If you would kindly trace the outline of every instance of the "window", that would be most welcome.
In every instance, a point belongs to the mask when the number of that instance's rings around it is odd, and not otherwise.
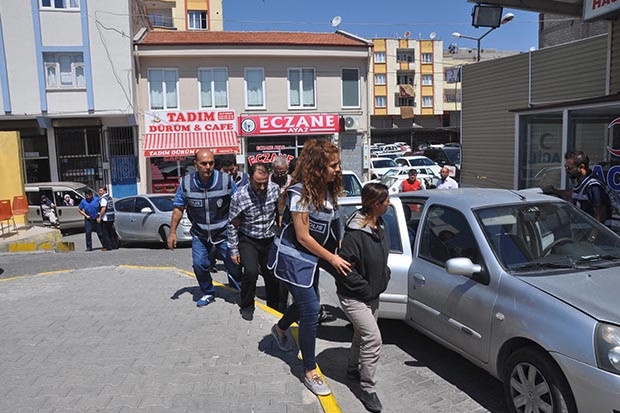
[[[85,71],[82,53],[44,53],[45,72],[46,80],[46,86],[48,89],[71,88],[85,88],[86,84],[85,77]]]
[[[410,72],[397,72],[397,84],[400,85],[407,84],[414,85],[414,73]]]
[[[431,96],[423,96],[422,99],[422,107],[432,107],[433,105],[433,97]]]
[[[433,63],[433,54],[431,53],[423,53],[421,57],[422,61],[422,63]]]
[[[289,108],[310,108],[316,106],[315,97],[315,71],[311,68],[294,68],[288,70],[289,94]]]
[[[414,107],[416,106],[415,99],[414,97],[401,97],[397,95],[396,102],[396,106],[399,107],[404,107],[402,106],[409,107]]]
[[[174,27],[172,19],[172,17],[159,13],[149,13],[148,17],[151,23],[154,27],[159,27],[172,28]]]
[[[414,49],[397,49],[397,62],[404,62],[413,63],[415,59],[414,58],[414,53],[415,53]]]
[[[178,69],[149,69],[147,74],[149,86],[150,110],[178,109]]]
[[[375,84],[378,85],[385,85],[386,83],[386,75],[384,74],[376,74],[375,77]]]
[[[342,69],[342,107],[360,107],[360,82],[359,69]]]
[[[460,212],[444,206],[435,205],[430,207],[422,232],[422,237],[420,241],[420,249],[419,253],[420,257],[439,265],[443,266],[446,260],[457,257],[467,257],[471,259],[473,263],[480,263],[479,250],[474,236],[466,219]]]
[[[386,97],[384,96],[376,96],[375,99],[375,107],[378,108],[382,108],[386,107]]]
[[[450,103],[461,102],[461,93],[459,92],[455,93],[445,93],[445,97],[444,101]]]
[[[200,108],[228,108],[228,76],[226,68],[213,68],[211,69],[198,69],[198,79],[200,91]]]
[[[246,68],[244,78],[246,94],[246,108],[265,108],[264,80],[264,68]]]
[[[433,84],[433,75],[422,75],[422,85],[424,85],[428,86]]]
[[[41,0],[41,8],[62,9],[74,9],[79,10],[79,0]]]
[[[377,63],[385,63],[386,61],[386,56],[385,52],[375,52],[374,55],[374,62]]]
[[[188,11],[188,30],[207,30],[208,28],[207,11]]]

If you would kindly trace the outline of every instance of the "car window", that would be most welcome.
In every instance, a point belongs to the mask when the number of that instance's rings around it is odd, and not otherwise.
[[[125,199],[118,201],[117,200],[114,204],[115,210],[118,212],[133,212],[134,208],[135,198],[128,198],[130,199]]]
[[[165,212],[169,212],[173,210],[174,209],[172,201],[173,201],[173,197],[170,197],[160,196],[158,197],[154,197],[150,198],[151,200],[158,210]]]
[[[136,199],[135,208],[135,212],[141,212],[142,209],[146,207],[151,208],[152,210],[152,206],[145,198],[141,197],[137,197]]]
[[[400,232],[398,228],[395,212],[393,205],[390,205],[385,213],[382,217],[384,221],[386,229],[386,232],[390,240],[390,253],[403,253],[402,243],[400,237]],[[353,213],[359,209],[362,206],[358,204],[356,205],[341,205],[340,210],[341,218],[345,224]]]
[[[473,263],[479,263],[479,249],[470,227],[465,217],[457,210],[445,206],[437,205],[432,205],[429,210],[424,222],[424,226],[422,230],[419,253],[420,257],[439,265],[443,266],[448,259],[459,257],[467,257],[471,259]]]
[[[372,164],[374,168],[383,168],[396,167],[398,166],[393,160],[389,159],[381,159],[379,160],[372,160]]]
[[[343,174],[342,176],[345,193],[346,196],[361,196],[361,191],[362,189],[359,183],[359,181],[354,175],[350,174]]]
[[[56,191],[56,199],[58,203],[57,206],[73,206],[78,207],[83,197],[77,193],[73,191]],[[68,195],[70,199],[64,199]]]
[[[402,159],[396,159],[395,161],[398,165],[403,166],[409,166],[407,161]]]

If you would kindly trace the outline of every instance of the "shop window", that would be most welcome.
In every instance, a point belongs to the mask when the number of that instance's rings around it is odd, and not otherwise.
[[[313,68],[292,68],[288,70],[289,94],[289,108],[312,108],[316,106],[315,97],[315,72]]]
[[[198,77],[200,92],[200,102],[201,108],[228,108],[228,73],[226,68],[206,68],[198,70]]]
[[[179,107],[178,100],[178,69],[148,69],[147,73],[149,88],[150,109],[155,110],[176,109]]]
[[[355,68],[342,68],[342,107],[345,108],[360,107],[360,78],[359,69]]]
[[[245,68],[244,73],[246,108],[250,109],[265,108],[265,85],[264,68]]]

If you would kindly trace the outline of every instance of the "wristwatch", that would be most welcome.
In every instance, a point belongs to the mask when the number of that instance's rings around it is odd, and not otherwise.
[[[594,234],[590,235],[588,238],[588,242],[593,243],[596,239],[596,235]]]

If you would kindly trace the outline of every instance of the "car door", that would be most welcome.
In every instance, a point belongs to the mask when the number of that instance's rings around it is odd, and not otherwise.
[[[57,186],[59,187],[54,187],[54,196],[53,201],[56,206],[57,215],[62,228],[76,228],[84,226],[84,217],[79,212],[79,205],[83,197],[79,192],[67,187]],[[73,202],[72,206],[70,202],[67,206],[64,201],[64,195],[68,195]],[[83,190],[87,188],[85,186],[81,191],[83,194]]]
[[[142,241],[153,241],[159,239],[158,229],[159,225],[158,217],[156,213],[157,209],[153,205],[146,197],[138,196],[135,201],[134,210],[130,218],[130,225],[132,229],[132,238]],[[148,207],[148,211],[144,209]]]
[[[497,283],[490,283],[488,278],[477,276],[471,277],[449,274],[445,268],[445,263],[449,258],[468,257],[473,262],[484,266],[478,242],[469,223],[475,221],[471,214],[468,218],[458,210],[442,205],[435,204],[426,207],[422,223],[417,235],[414,258],[409,274],[409,318],[413,323],[449,345],[459,349],[484,362],[488,362],[488,356],[492,310],[497,294]]]
[[[134,212],[135,197],[131,197],[129,198],[125,198],[115,201],[115,228],[121,240],[128,240],[131,236],[131,231],[136,229],[132,229],[131,217]]]

